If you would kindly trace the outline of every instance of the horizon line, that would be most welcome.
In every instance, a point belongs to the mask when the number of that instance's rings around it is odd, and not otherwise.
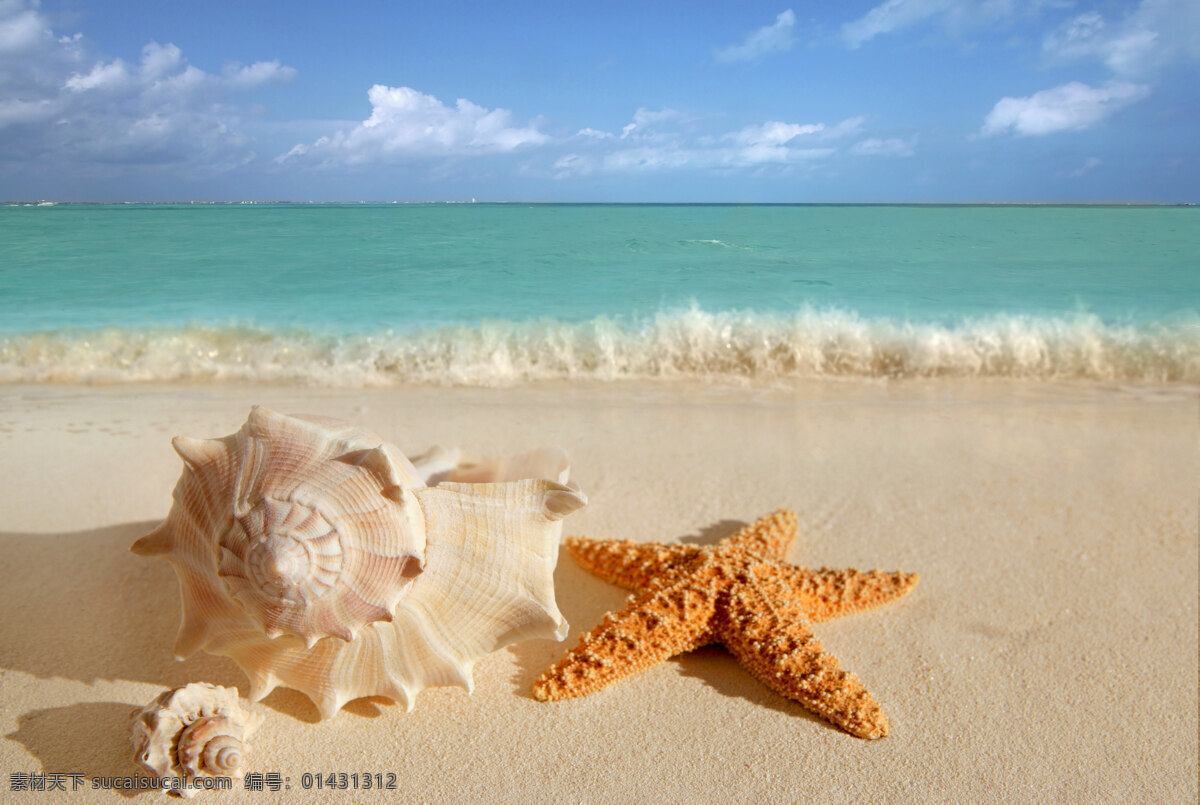
[[[41,207],[56,206],[227,206],[284,205],[307,206],[331,205],[396,206],[442,205],[493,206],[781,206],[886,207],[908,206],[915,207],[1189,207],[1199,206],[1197,201],[817,201],[794,202],[742,201],[582,201],[479,200],[473,198],[468,200],[347,200],[343,199],[309,200],[274,199],[270,200],[152,200],[60,201],[48,199],[0,201],[0,206]]]

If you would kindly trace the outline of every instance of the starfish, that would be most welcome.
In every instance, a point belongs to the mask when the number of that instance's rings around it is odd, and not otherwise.
[[[665,659],[713,643],[720,643],[749,671],[770,688],[856,736],[875,739],[888,734],[887,721],[879,705],[853,675],[840,669],[837,659],[824,652],[809,628],[810,624],[878,606],[907,593],[919,580],[914,573],[803,568],[783,561],[798,526],[795,513],[785,509],[774,512],[711,547],[570,537],[565,544],[576,561],[603,579],[635,591],[622,611],[608,613],[600,624],[582,638],[578,646],[534,682],[533,693],[538,700],[551,701],[585,695]]]

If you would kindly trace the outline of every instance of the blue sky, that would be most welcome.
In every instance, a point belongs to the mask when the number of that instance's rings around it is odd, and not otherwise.
[[[348,2],[341,5],[213,0],[194,4],[117,0],[0,0],[0,199],[111,200],[437,200],[849,202],[898,201],[1200,201],[1200,0],[885,0],[881,3],[545,2]]]

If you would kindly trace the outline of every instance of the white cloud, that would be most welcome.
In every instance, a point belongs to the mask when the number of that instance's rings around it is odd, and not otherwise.
[[[653,130],[656,125],[669,121],[678,117],[678,113],[674,110],[667,108],[655,111],[644,108],[638,108],[629,124],[623,127],[620,139],[639,138],[653,136]]]
[[[278,60],[256,62],[248,66],[235,66],[227,67],[223,72],[224,79],[232,86],[245,89],[253,88],[272,83],[288,82],[294,79],[297,74],[295,69],[281,64]]]
[[[1195,0],[1144,0],[1115,24],[1094,10],[1074,15],[1044,37],[1042,44],[1043,54],[1053,62],[1086,59],[1101,61],[1115,77],[1098,89],[1079,82],[1072,82],[1025,98],[1002,98],[987,116],[980,133],[985,136],[1007,133],[1035,136],[1088,128],[1124,107],[1141,100],[1149,95],[1154,77],[1163,68],[1173,64],[1200,59],[1200,3]],[[1083,173],[1095,166],[1084,166]]]
[[[842,36],[848,46],[856,48],[877,36],[896,32],[927,20],[937,20],[954,36],[969,30],[985,26],[1010,18],[1016,13],[1017,0],[886,0],[860,18],[843,25]]]
[[[857,136],[862,131],[867,118],[860,116],[856,116],[842,120],[833,126],[825,128],[821,133],[821,136],[826,139],[839,139],[845,137]]]
[[[36,3],[29,0],[0,0],[0,99],[0,160],[35,161],[66,166],[118,164],[128,165],[185,164],[201,170],[223,170],[253,158],[250,139],[242,132],[239,111],[227,102],[233,92],[252,88],[268,80],[287,80],[296,72],[273,61],[215,76],[189,64],[176,44],[146,43],[137,62],[88,60],[87,43],[79,33],[57,36]]]
[[[52,32],[40,14],[36,11],[36,7],[26,7],[21,2],[10,2],[0,6],[0,46],[0,54],[15,54],[28,53],[36,50],[53,40]]]
[[[60,105],[50,100],[25,101],[18,99],[0,99],[0,131],[8,126],[46,121],[56,115],[60,109]]]
[[[153,41],[143,47],[140,73],[144,81],[153,82],[177,73],[186,65],[181,50],[172,43],[161,45]]]
[[[591,174],[595,167],[593,161],[582,155],[572,153],[563,156],[556,160],[553,166],[554,177],[560,179]]]
[[[640,108],[621,139],[575,139],[572,144],[581,149],[558,158],[553,165],[553,175],[562,178],[605,172],[621,173],[678,170],[702,170],[723,171],[764,168],[783,170],[829,158],[840,150],[835,142],[852,136],[861,130],[863,119],[859,117],[846,119],[836,124],[767,121],[715,136],[694,134],[690,129],[692,122],[673,110],[652,111]]]
[[[577,132],[577,136],[596,139],[610,139],[614,137],[612,133],[587,127]]]
[[[874,138],[865,139],[855,144],[850,150],[853,154],[869,156],[908,157],[915,155],[916,137],[908,139],[890,138],[886,139]]]
[[[878,35],[890,33],[942,12],[950,4],[942,0],[887,0],[882,4],[873,8],[863,17],[843,25],[843,37],[851,47],[856,48]]]
[[[1118,110],[1145,97],[1149,87],[1125,82],[1112,81],[1097,89],[1079,82],[1073,82],[1026,97],[1006,97],[997,102],[986,118],[980,134],[986,137],[1008,133],[1024,136],[1042,136],[1065,131],[1079,130],[1091,127]]]
[[[1146,78],[1171,63],[1200,59],[1200,4],[1193,0],[1143,0],[1137,8],[1115,23],[1109,22],[1099,12],[1091,11],[1072,17],[1045,37],[1042,45],[1044,54],[1054,60],[1095,59],[1103,62],[1116,76],[1127,79]]]
[[[0,96],[25,102],[39,102],[58,92],[65,73],[78,69],[81,63],[82,52],[79,34],[57,37],[35,3],[24,0],[0,0]]]
[[[503,109],[490,110],[460,98],[452,108],[436,98],[408,87],[392,87],[376,84],[367,92],[372,108],[371,115],[352,129],[321,138],[310,146],[297,146],[276,160],[281,161],[303,156],[318,156],[327,161],[358,164],[396,157],[501,153],[545,143],[549,138],[537,129],[536,123],[525,126],[513,125],[511,112]]]
[[[801,136],[819,133],[825,129],[824,124],[796,124],[773,121],[757,126],[748,126],[737,132],[725,136],[741,145],[761,145],[782,146]]]
[[[1102,160],[1093,156],[1087,158],[1084,164],[1078,168],[1072,171],[1069,175],[1073,178],[1077,178],[1082,176],[1091,171],[1102,164]]]
[[[714,53],[717,61],[728,63],[753,61],[770,53],[789,50],[794,42],[795,14],[790,8],[779,14],[773,24],[760,28],[746,36],[742,43],[724,48]]]
[[[74,92],[84,92],[92,90],[114,89],[124,84],[130,79],[125,63],[118,59],[110,64],[97,63],[87,75],[78,73],[71,75],[64,83],[65,88]]]

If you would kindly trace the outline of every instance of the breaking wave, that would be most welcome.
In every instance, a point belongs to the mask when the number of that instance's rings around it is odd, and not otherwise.
[[[602,317],[581,323],[499,321],[405,332],[335,334],[236,326],[60,331],[0,336],[0,382],[76,382],[109,383],[196,381],[258,381],[341,387],[421,385],[505,386],[540,380],[688,379],[745,382],[831,377],[988,377],[1200,382],[1200,318],[1155,325],[1113,325],[1087,314],[1064,317],[998,316],[948,325],[863,318],[851,312],[806,310],[787,315],[705,311],[693,308],[625,322]]]

